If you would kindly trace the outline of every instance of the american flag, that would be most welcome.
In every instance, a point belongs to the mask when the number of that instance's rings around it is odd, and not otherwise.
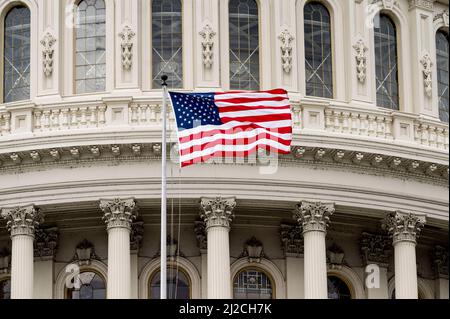
[[[286,91],[282,89],[276,89],[267,91],[242,91],[207,93],[191,93],[169,92],[176,120],[178,131],[180,162],[182,167],[206,161],[213,157],[219,156],[224,157],[243,157],[248,156],[259,149],[285,154],[289,153],[292,136],[292,123],[289,99]]]

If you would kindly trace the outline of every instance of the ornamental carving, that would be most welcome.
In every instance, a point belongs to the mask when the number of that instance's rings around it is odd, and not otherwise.
[[[303,228],[303,234],[310,231],[319,231],[326,232],[326,230],[329,225],[331,215],[335,212],[334,203],[329,203],[313,202],[303,201],[297,205],[293,218],[301,224]]]
[[[392,243],[389,237],[385,235],[379,234],[374,234],[363,232],[361,239],[361,252],[364,264],[366,265],[375,263],[386,267],[388,266],[390,254],[392,250]]]
[[[374,4],[381,3],[381,4],[384,9],[391,10],[395,7],[393,6],[398,6],[398,1],[396,0],[372,0],[372,4]]]
[[[263,246],[262,242],[258,240],[254,235],[250,239],[245,242],[243,251],[240,256],[241,258],[243,257],[247,257],[249,262],[252,263],[259,263],[264,256]]]
[[[211,25],[207,22],[199,33],[199,35],[203,38],[201,39],[202,49],[202,58],[204,66],[208,69],[212,67],[213,61],[213,54],[214,38],[216,34]]]
[[[18,235],[23,235],[34,236],[35,228],[39,226],[43,221],[43,216],[38,208],[32,205],[26,207],[8,208],[2,209],[1,216],[8,221],[6,225],[11,234],[11,237]]]
[[[343,264],[344,264],[344,260],[345,254],[342,248],[335,243],[333,243],[327,250],[326,254],[327,256],[327,261],[330,265],[331,270],[332,269],[341,269]]]
[[[194,224],[194,231],[196,236],[198,248],[202,251],[206,251],[207,249],[207,237],[206,233],[205,224],[203,221],[195,221]]]
[[[236,205],[235,197],[224,198],[220,197],[214,198],[202,198],[200,206],[201,206],[201,210],[200,217],[205,221],[206,225],[206,231],[210,227],[220,226],[229,228],[232,220],[234,218],[233,211]]]
[[[121,51],[122,65],[125,70],[127,70],[131,69],[132,65],[132,59],[133,39],[136,34],[135,33],[131,28],[130,26],[126,25],[125,25],[122,30],[119,34],[119,36],[121,39]]]
[[[368,47],[365,44],[362,38],[359,38],[353,46],[356,52],[355,58],[356,60],[357,77],[359,82],[364,83],[366,78],[367,62],[367,56],[366,52],[368,51]]]
[[[115,228],[117,227],[122,228],[126,228],[131,230],[131,223],[137,216],[135,211],[136,205],[134,198],[123,199],[118,198],[111,200],[100,200],[100,207],[104,213],[103,219],[107,225],[107,229]]]
[[[393,243],[394,245],[399,242],[406,241],[412,242],[415,244],[422,228],[424,227],[425,223],[425,216],[415,215],[411,213],[407,213],[399,211],[396,211],[388,214],[383,222],[382,226],[388,233],[393,239]]]
[[[444,26],[449,27],[449,11],[447,10],[445,10],[439,13],[434,16],[434,21],[441,19],[442,19]]]
[[[433,1],[436,1],[434,0],[409,0],[409,8],[411,9],[415,7],[431,10],[433,9]]]
[[[58,245],[58,241],[59,233],[57,227],[48,228],[44,229],[40,228],[37,228],[35,233],[34,252],[34,257],[47,258],[52,259],[56,254]]]
[[[285,256],[291,256],[296,257],[304,255],[304,241],[302,233],[302,229],[300,225],[281,224],[280,229],[280,237],[283,249]]]
[[[54,50],[54,44],[56,43],[56,39],[48,30],[44,35],[40,42],[43,47],[42,55],[43,57],[43,70],[44,74],[48,77],[52,74],[53,70]]]
[[[292,42],[294,38],[286,27],[284,29],[277,38],[281,41],[281,51],[282,55],[281,55],[283,70],[287,73],[291,72],[292,64],[292,48],[293,50]]]
[[[438,278],[447,278],[448,280],[448,270],[449,266],[448,253],[448,249],[445,248],[441,246],[437,246],[435,247],[434,256],[434,269]]]
[[[135,252],[139,250],[142,246],[142,242],[144,231],[144,223],[141,219],[140,221],[136,221],[131,224],[130,241],[130,250]]]
[[[425,53],[420,61],[422,68],[424,79],[424,83],[425,91],[428,97],[432,97],[432,69],[433,63],[431,58],[429,54]]]
[[[91,261],[95,259],[99,259],[95,252],[94,246],[91,242],[86,239],[83,239],[76,247],[76,251],[74,256],[72,260],[77,261],[80,266],[83,265],[90,265]]]

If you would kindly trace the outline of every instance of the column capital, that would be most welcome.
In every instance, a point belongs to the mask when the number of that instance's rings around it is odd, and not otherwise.
[[[311,202],[307,201],[303,201],[297,205],[294,214],[293,218],[301,224],[303,228],[303,234],[310,231],[317,231],[326,232],[327,227],[328,227],[331,215],[333,214],[335,210],[334,203]]]
[[[400,211],[396,211],[387,214],[383,222],[382,226],[388,233],[393,239],[393,245],[399,242],[406,242],[404,241],[412,242],[415,244],[417,243],[417,239],[421,231],[425,224],[426,220],[424,215],[417,215]]]
[[[216,226],[229,228],[232,220],[234,218],[233,211],[236,205],[236,201],[235,197],[229,197],[225,198],[219,197],[212,198],[203,197],[201,200],[201,211],[200,216],[205,222],[206,226],[206,230],[210,227],[216,227]]]
[[[35,229],[40,224],[43,222],[43,216],[39,208],[33,205],[30,205],[25,207],[7,208],[3,208],[1,211],[1,215],[7,222],[7,227],[10,232],[11,238],[17,235],[26,235],[34,237]]]
[[[111,200],[107,199],[100,199],[100,208],[104,212],[103,219],[107,225],[107,230],[114,228],[125,228],[131,231],[131,224],[133,220],[137,217],[136,208],[136,203],[134,198],[120,199],[122,198],[116,198]]]
[[[361,251],[363,260],[365,265],[372,264],[377,264],[384,267],[388,267],[390,254],[392,250],[391,247],[392,247],[390,237],[385,235],[363,232],[361,239]]]

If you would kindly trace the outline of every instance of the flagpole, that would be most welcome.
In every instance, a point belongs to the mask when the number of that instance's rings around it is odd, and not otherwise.
[[[163,92],[162,122],[162,167],[161,199],[161,246],[160,250],[161,254],[160,277],[160,299],[167,299],[167,261],[166,242],[167,238],[166,231],[167,223],[166,216],[167,212],[166,207],[166,199],[167,195],[166,190],[166,152],[167,148],[166,137],[166,126],[167,118],[166,114],[167,108],[167,82],[168,76],[166,75],[161,76]]]

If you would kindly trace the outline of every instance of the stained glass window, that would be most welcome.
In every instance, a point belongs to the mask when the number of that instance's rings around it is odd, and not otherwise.
[[[436,35],[436,56],[438,88],[438,92],[439,114],[441,121],[449,123],[449,39],[448,34],[443,31],[438,31]]]
[[[375,16],[374,27],[375,59],[376,69],[376,82],[377,104],[379,106],[395,110],[399,109],[398,75],[397,44],[396,27],[392,20],[387,15],[382,14]]]
[[[242,271],[235,277],[233,285],[234,299],[270,299],[273,297],[272,284],[270,278],[263,272],[258,270],[252,269],[247,269]]]
[[[258,5],[255,0],[231,0],[229,3],[229,43],[230,65],[230,88],[240,90],[259,90],[260,84],[259,29]]]
[[[75,62],[75,82],[76,93],[86,93],[104,91],[106,86],[106,17],[105,4],[104,0],[83,0],[76,6],[76,18],[75,39],[76,43]]]
[[[304,32],[305,54],[306,95],[328,98],[333,98],[333,93],[332,59],[331,30],[330,15],[326,7],[320,3],[316,2],[308,2],[304,8]]]
[[[80,273],[79,278],[79,287],[75,287],[67,290],[67,299],[106,299],[106,285],[105,281],[101,276],[94,272],[87,271]]]
[[[4,94],[3,99],[4,102],[11,102],[30,99],[30,12],[28,8],[24,6],[16,6],[11,9],[5,17],[4,26],[4,51],[3,90]]]
[[[167,273],[167,299],[190,299],[190,287],[188,278],[183,271],[178,270],[174,268],[169,267]],[[150,289],[149,293],[150,299],[160,299],[160,271],[159,271],[153,275],[150,281],[149,288]]]
[[[168,79],[167,83],[170,88],[183,88],[183,63],[182,40],[182,2],[179,0],[153,0],[152,5],[152,73],[153,88],[161,88],[161,81],[160,79],[162,75],[167,75]]]

